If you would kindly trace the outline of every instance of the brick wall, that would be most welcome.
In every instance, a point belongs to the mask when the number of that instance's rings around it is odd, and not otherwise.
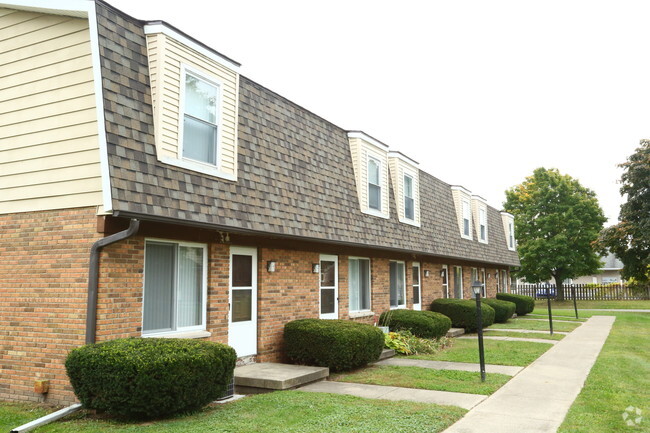
[[[61,210],[0,215],[0,294],[0,378],[0,399],[9,400],[43,401],[42,396],[33,392],[34,379],[50,379],[50,391],[45,401],[55,404],[66,404],[74,401],[63,365],[66,354],[72,348],[84,343],[87,290],[87,273],[90,245],[101,236],[96,233],[96,219],[94,207],[68,210]]]

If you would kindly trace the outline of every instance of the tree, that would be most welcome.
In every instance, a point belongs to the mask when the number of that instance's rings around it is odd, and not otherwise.
[[[584,187],[576,180],[567,175],[563,175],[556,169],[538,168],[522,183],[506,191],[505,210],[515,216],[515,230],[521,263],[521,267],[517,274],[532,283],[555,279],[559,299],[564,299],[563,283],[565,279],[591,274],[597,271],[601,265],[595,244],[606,220],[593,191]]]
[[[650,140],[641,140],[640,145],[625,163],[618,165],[624,169],[621,179],[622,186],[620,190],[622,196],[627,195],[627,200],[621,207],[619,215],[619,223],[604,230],[601,235],[600,244],[616,255],[623,262],[624,267],[621,273],[623,278],[628,280],[632,279],[643,285],[650,285],[650,144]]]

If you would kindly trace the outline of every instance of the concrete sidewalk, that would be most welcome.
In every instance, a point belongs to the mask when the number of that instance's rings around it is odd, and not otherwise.
[[[391,358],[381,361],[375,362],[376,365],[415,367],[425,368],[437,370],[450,370],[474,372],[480,372],[480,365],[476,363],[467,363],[443,361],[422,360],[402,358]],[[523,370],[523,367],[486,364],[486,373],[495,373],[513,376]]]
[[[527,338],[504,336],[494,336],[484,335],[484,340],[491,340],[528,342],[551,344],[557,344],[559,340],[544,339],[532,338]],[[477,340],[479,336],[475,335],[469,336],[462,336],[456,338],[463,339],[470,339]]]
[[[443,433],[472,433],[476,432],[515,433],[551,433],[556,432],[581,389],[607,338],[616,317],[606,316],[593,316],[525,369],[492,395],[469,411],[463,418],[447,429]]]

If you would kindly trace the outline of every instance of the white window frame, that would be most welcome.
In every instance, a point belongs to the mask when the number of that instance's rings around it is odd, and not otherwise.
[[[371,259],[367,257],[360,257],[352,256],[348,258],[348,271],[349,273],[350,261],[353,260],[364,260],[368,262],[368,280],[369,284],[368,289],[368,293],[369,307],[366,309],[352,309],[351,304],[350,306],[351,298],[350,294],[351,290],[349,283],[350,279],[348,274],[348,304],[350,313],[357,313],[368,312],[372,311],[372,270]]]
[[[142,309],[141,321],[142,325],[141,337],[171,337],[190,336],[205,337],[210,336],[210,333],[190,335],[194,333],[206,330],[207,316],[208,263],[208,244],[176,241],[166,239],[154,238],[145,238],[145,250],[143,264]],[[144,331],[144,304],[145,300],[146,260],[146,249],[149,242],[169,244],[173,244],[178,247],[184,247],[201,248],[203,252],[202,298],[202,304],[203,308],[202,315],[202,323],[198,325],[162,331]],[[173,289],[177,291],[177,283]],[[176,272],[176,278],[178,278],[178,272]],[[178,262],[174,264],[178,267]],[[178,308],[177,304],[174,308]]]
[[[368,155],[366,163],[367,181],[367,201],[366,206],[369,213],[376,214],[382,216],[384,213],[382,204],[384,183],[383,174],[383,168],[381,160],[371,155]],[[370,193],[371,185],[375,186],[379,188],[379,209],[373,208],[370,205]],[[378,171],[378,177],[379,185],[375,184],[370,181],[370,162],[372,161],[376,163]]]
[[[447,265],[442,265],[442,266],[441,270],[445,272],[445,279],[441,278],[441,280],[443,291],[445,298],[449,298],[449,266]],[[445,282],[446,279],[446,284]]]
[[[412,291],[417,285],[419,294],[418,299],[418,303],[415,302],[415,297],[413,297],[413,310],[421,310],[422,302],[422,274],[420,262],[412,262],[411,273],[417,267],[418,281],[416,285],[414,280],[412,283]]]
[[[208,174],[213,174],[220,169],[222,158],[222,136],[223,126],[222,122],[223,118],[223,93],[224,85],[222,81],[216,77],[203,72],[182,63],[181,67],[178,129],[178,158],[179,166]],[[183,157],[184,144],[184,126],[186,95],[185,84],[187,75],[191,76],[207,83],[217,88],[216,117],[217,137],[215,157],[215,165],[206,162]],[[217,175],[223,177],[222,173]]]
[[[478,210],[478,217],[479,221],[478,234],[479,242],[487,244],[488,242],[488,234],[487,215],[487,211],[486,207],[481,206]],[[482,227],[484,230],[482,231]]]
[[[406,264],[404,261],[392,260],[389,263],[389,304],[390,302],[390,263],[394,262],[395,263],[402,263],[402,279],[403,283],[402,292],[402,297],[404,300],[404,305],[394,305],[390,304],[390,309],[405,309],[407,304],[406,291]]]
[[[318,298],[319,302],[318,306],[319,316],[320,319],[338,319],[339,311],[339,270],[338,255],[331,255],[321,254],[319,258],[319,283]],[[331,261],[335,263],[334,274],[334,286],[322,286],[321,273],[323,272],[322,263],[324,261]],[[334,289],[334,311],[329,313],[322,313],[322,292],[323,288],[329,290]]]
[[[465,239],[472,240],[472,226],[471,205],[470,200],[462,197],[461,202],[461,237]],[[467,223],[468,228],[467,233],[465,230],[465,219],[469,222]]]
[[[403,184],[402,188],[403,192],[403,211],[405,220],[411,222],[415,222],[416,218],[416,210],[415,187],[415,178],[410,174],[405,172],[402,178]],[[412,201],[413,218],[409,218],[409,217],[406,213],[407,206],[406,205],[407,199],[413,200]],[[411,182],[411,197],[407,196],[406,181],[407,177]]]
[[[512,251],[515,251],[515,246],[514,225],[514,221],[510,220],[508,222],[508,249]]]

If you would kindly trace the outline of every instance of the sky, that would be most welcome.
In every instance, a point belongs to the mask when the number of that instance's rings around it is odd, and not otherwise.
[[[650,138],[650,37],[647,31],[649,1],[547,0],[543,2],[520,0],[413,1],[357,0],[299,1],[289,0],[243,0],[229,1],[107,0],[110,4],[138,19],[165,21],[241,64],[240,73],[342,128],[360,130],[419,162],[421,169],[450,184],[461,185],[501,210],[506,190],[524,181],[537,167],[556,168],[595,192],[611,225],[617,221],[621,199],[618,182],[623,171],[617,167],[633,153],[642,138]]]

